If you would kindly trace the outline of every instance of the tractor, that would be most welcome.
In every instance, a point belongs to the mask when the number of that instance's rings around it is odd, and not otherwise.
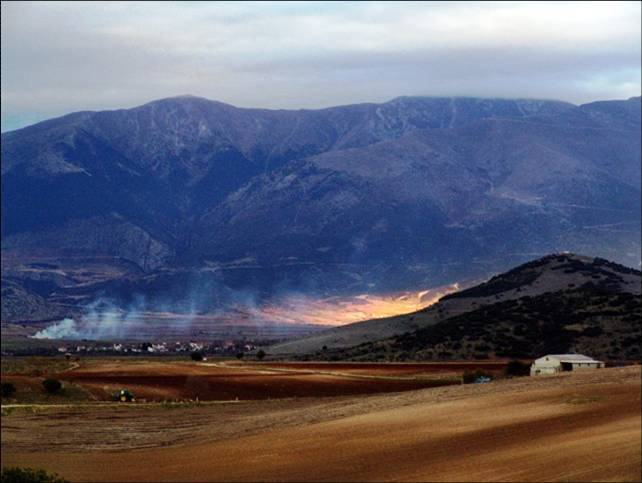
[[[135,402],[135,399],[133,393],[127,389],[122,389],[118,392],[117,397],[118,401],[123,402]]]

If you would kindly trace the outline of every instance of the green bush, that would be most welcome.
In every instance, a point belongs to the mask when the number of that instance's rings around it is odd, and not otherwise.
[[[1,390],[2,398],[8,398],[12,396],[16,391],[16,390],[15,386],[11,383],[2,383],[1,386]]]
[[[263,359],[266,355],[266,354],[263,350],[259,350],[256,355],[259,360],[263,360]]]
[[[35,470],[30,468],[10,467],[3,467],[1,471],[0,482],[3,483],[67,483],[67,481],[56,474],[47,473],[46,471],[41,469]]]
[[[61,382],[56,379],[50,378],[43,380],[42,384],[46,392],[50,394],[55,394],[59,393],[62,388],[62,386]]]
[[[203,359],[203,354],[200,352],[192,352],[190,356],[193,361],[202,361]]]
[[[504,372],[506,376],[515,376],[513,377],[530,376],[530,365],[522,362],[518,360],[511,360],[507,365]]]
[[[243,352],[239,352],[236,354],[236,358],[240,360],[244,357],[244,353]]]

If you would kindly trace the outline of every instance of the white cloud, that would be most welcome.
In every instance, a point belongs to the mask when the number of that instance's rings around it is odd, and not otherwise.
[[[124,2],[2,2],[2,131],[20,126],[25,120],[63,114],[73,110],[127,107],[162,97],[190,93],[242,106],[282,108],[319,107],[344,103],[385,100],[400,95],[477,95],[557,98],[574,102],[640,95],[640,2],[430,2],[424,3],[382,2],[232,2],[142,3]]]

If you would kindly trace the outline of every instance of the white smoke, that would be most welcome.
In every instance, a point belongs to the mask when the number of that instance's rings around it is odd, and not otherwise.
[[[108,300],[98,299],[85,307],[83,316],[77,321],[72,318],[66,318],[49,326],[33,335],[32,338],[37,339],[104,340],[126,337],[136,333],[136,328],[141,322],[141,306],[145,302],[138,300],[123,310]]]
[[[141,317],[141,307],[145,303],[138,300],[124,310],[118,307],[109,301],[100,299],[86,306],[85,313],[82,317],[82,326],[81,331],[83,338],[91,340],[102,340],[125,337],[135,332],[136,327],[140,321]]]
[[[121,305],[109,299],[99,298],[83,307],[83,315],[76,319],[66,318],[36,333],[30,338],[41,339],[100,340],[138,339],[150,324],[158,323],[171,326],[171,332],[188,335],[197,312],[197,304],[190,300],[184,302],[176,313],[177,304],[151,304],[142,296],[136,296],[132,302],[127,305]]]
[[[58,322],[53,324],[31,336],[31,338],[38,339],[69,339],[76,340],[84,338],[82,335],[77,329],[75,320],[71,318],[66,318]]]
[[[120,304],[111,299],[99,298],[83,307],[83,315],[76,319],[66,318],[36,333],[32,338],[39,339],[100,340],[135,340],[152,338],[157,335],[191,336],[195,324],[201,330],[209,323],[250,326],[263,330],[277,324],[281,331],[288,327],[302,324],[321,325],[340,325],[405,313],[409,313],[432,304],[442,296],[458,289],[458,285],[443,286],[417,292],[403,292],[391,294],[367,294],[318,298],[294,291],[269,299],[262,299],[253,291],[237,290],[207,283],[193,283],[189,289],[189,296],[179,300],[148,300],[142,295],[135,296],[128,304]]]

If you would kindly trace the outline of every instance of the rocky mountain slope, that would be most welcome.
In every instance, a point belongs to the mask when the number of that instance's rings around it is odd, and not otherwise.
[[[418,312],[385,319],[372,320],[332,329],[309,337],[276,345],[267,349],[271,355],[319,359],[386,360],[419,360],[435,358],[535,357],[543,353],[589,352],[592,356],[612,359],[635,358],[640,357],[640,321],[642,317],[642,272],[601,259],[567,254],[556,254],[535,260],[492,278],[485,283],[445,296],[436,304]]]
[[[242,109],[194,96],[163,99],[133,109],[75,113],[2,135],[2,239],[3,279],[13,284],[12,297],[32,291],[49,304],[70,308],[102,294],[124,297],[141,294],[162,300],[189,296],[186,286],[207,284],[214,291],[253,290],[261,297],[292,289],[317,294],[397,290],[415,286],[430,287],[487,274],[551,251],[568,250],[599,255],[632,266],[640,265],[640,98],[575,105],[554,101],[404,97],[387,102],[298,111]]]

